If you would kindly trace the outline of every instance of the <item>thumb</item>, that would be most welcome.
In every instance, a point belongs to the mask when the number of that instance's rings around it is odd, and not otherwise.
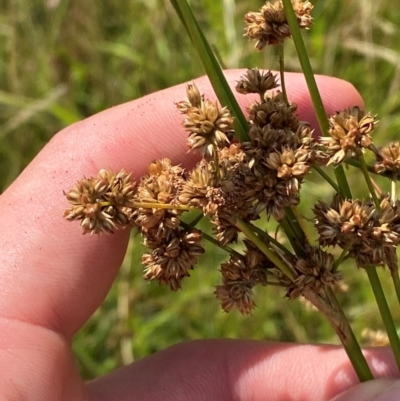
[[[359,384],[340,394],[330,401],[355,401],[353,400],[362,401],[396,401],[400,400],[400,380],[391,379],[385,378],[387,379],[378,379]]]

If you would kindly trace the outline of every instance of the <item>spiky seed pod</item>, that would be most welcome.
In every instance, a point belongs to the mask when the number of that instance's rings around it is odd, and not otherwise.
[[[152,251],[151,253],[143,255],[142,260],[145,266],[144,277],[147,280],[157,280],[160,284],[167,285],[174,291],[180,289],[183,278],[189,276],[189,272],[197,262],[199,256],[204,253],[204,249],[200,243],[201,239],[201,232],[195,229],[187,231],[177,229],[169,232],[170,233],[158,242],[154,242],[145,238],[145,245],[149,246]]]
[[[279,86],[277,82],[276,75],[272,74],[271,71],[261,71],[256,68],[246,70],[245,75],[241,77],[236,86],[236,92],[243,94],[255,93],[259,94],[261,99],[264,99],[264,94],[268,91],[278,87]]]
[[[229,142],[233,132],[233,122],[234,120],[229,111],[226,107],[220,107],[217,102],[213,102],[203,97],[194,83],[188,85],[186,90],[188,99],[187,101],[182,101],[177,104],[177,108],[181,113],[186,114],[183,124],[184,128],[189,134],[187,141],[188,147],[193,150],[196,149],[202,149],[204,155],[213,155],[216,150],[222,148]]]
[[[371,265],[387,265],[392,269],[397,269],[397,258],[395,254],[395,247],[400,243],[400,236],[397,228],[400,221],[397,203],[392,202],[389,196],[381,196],[380,210],[377,210],[371,199],[365,202],[358,200],[343,200],[336,195],[330,206],[320,201],[314,209],[316,227],[319,233],[319,241],[322,246],[331,245],[338,245],[343,248],[349,247],[349,257],[353,257],[360,268]]]
[[[140,207],[136,209],[132,217],[135,223],[143,234],[151,236],[160,240],[169,235],[169,231],[176,229],[180,223],[178,216],[183,212],[172,207],[176,204],[176,198],[179,190],[183,184],[185,172],[181,167],[172,165],[170,159],[163,159],[161,160],[152,162],[149,167],[149,174],[141,179],[135,198],[135,202],[153,204],[153,207]],[[171,209],[157,208],[157,204],[171,204]]]
[[[115,230],[125,228],[131,224],[131,218],[133,211],[131,203],[132,202],[137,189],[136,183],[130,181],[131,175],[122,170],[116,174],[109,170],[102,169],[99,173],[97,177],[85,178],[77,182],[76,187],[64,194],[72,207],[64,211],[64,216],[68,221],[79,220],[84,233],[97,234],[104,232],[111,233]]]
[[[247,25],[245,36],[246,34],[249,38],[257,40],[255,47],[257,50],[261,50],[267,45],[274,45],[282,43],[285,39],[291,37],[289,26],[286,18],[282,1],[278,0],[273,3],[267,1],[259,12],[250,12],[245,15],[245,21]],[[312,23],[312,18],[310,14],[313,7],[310,1],[292,0],[293,8],[300,28],[309,29]]]
[[[253,103],[249,108],[249,118],[250,124],[261,127],[268,125],[270,129],[277,129],[275,130],[283,129],[294,132],[298,129],[299,121],[296,115],[297,105],[293,103],[289,105],[285,102],[281,92],[278,92],[266,95],[263,101]]]
[[[329,137],[320,137],[320,143],[327,147],[327,152],[329,156],[329,160],[328,164],[339,164],[348,156],[354,156],[363,149],[372,146],[372,141],[371,134],[377,122],[371,114],[366,113],[358,107],[354,107],[335,114],[329,120],[330,129],[329,130]]]
[[[311,290],[318,295],[327,286],[333,286],[339,282],[342,278],[342,274],[334,269],[334,258],[332,254],[328,253],[317,247],[309,247],[306,251],[306,257],[298,259],[295,265],[295,269],[298,271],[298,276],[292,284],[287,288],[287,296],[293,299],[301,295],[306,291]]]
[[[393,176],[397,176],[400,171],[400,142],[392,142],[388,146],[380,148],[376,154],[375,153],[376,161],[374,166],[375,172],[380,173],[389,172],[393,174]]]

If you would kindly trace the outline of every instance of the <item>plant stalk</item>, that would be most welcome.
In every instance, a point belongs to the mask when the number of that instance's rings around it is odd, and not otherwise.
[[[375,267],[373,266],[369,266],[365,268],[378,306],[378,307],[387,332],[388,337],[392,348],[397,365],[400,371],[400,341],[393,320],[392,316],[390,312],[384,292]]]
[[[253,244],[257,246],[260,251],[264,253],[270,261],[274,263],[277,268],[290,279],[294,282],[295,274],[291,268],[284,263],[282,259],[261,240],[243,220],[237,218],[235,225]]]
[[[329,129],[329,125],[326,114],[318,88],[315,79],[309,59],[293,8],[291,0],[282,0],[286,16],[302,69],[316,114],[322,136],[327,136]],[[342,166],[338,166],[334,171],[336,178],[342,197],[349,199],[352,197],[348,182]]]

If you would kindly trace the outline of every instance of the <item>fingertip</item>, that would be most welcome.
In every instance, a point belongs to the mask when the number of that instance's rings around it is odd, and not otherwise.
[[[386,379],[378,379],[366,382],[359,384],[340,394],[330,401],[355,401],[353,400],[362,401],[398,401],[400,398],[400,381],[398,380],[384,378]]]

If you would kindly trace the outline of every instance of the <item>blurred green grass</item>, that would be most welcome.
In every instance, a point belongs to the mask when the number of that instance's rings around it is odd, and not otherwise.
[[[0,140],[0,191],[5,189],[57,131],[70,124],[104,109],[203,74],[202,68],[168,1],[154,0],[126,0],[122,2],[89,2],[74,0],[0,0]],[[213,287],[220,282],[217,267],[225,255],[211,246],[181,291],[174,293],[153,283],[148,284],[142,280],[140,263],[141,247],[139,239],[131,242],[119,276],[105,302],[77,335],[73,345],[77,360],[84,376],[90,378],[184,340],[215,337],[247,338],[289,341],[336,342],[333,333],[320,316],[302,304],[284,299],[282,292],[274,288],[260,289],[257,293],[258,308],[252,317],[242,317],[237,313],[223,314],[213,295]],[[345,79],[353,83],[365,99],[367,110],[377,114],[380,122],[376,136],[378,145],[397,137],[400,127],[400,29],[398,25],[400,11],[390,0],[337,0],[314,2],[315,25],[305,36],[315,72]],[[199,2],[192,1],[194,12],[206,34],[226,67],[278,68],[275,48],[258,54],[253,51],[253,44],[243,37],[243,15],[246,11],[260,9],[263,1],[206,0]],[[350,266],[345,273],[350,290],[340,296],[358,336],[366,322],[374,329],[382,327],[364,273]],[[329,188],[312,176],[302,192],[306,199],[330,193]],[[288,42],[286,66],[290,70],[300,70],[293,45]],[[312,215],[306,205],[301,205],[301,211],[307,218]],[[357,192],[357,179],[355,175],[349,179]]]

